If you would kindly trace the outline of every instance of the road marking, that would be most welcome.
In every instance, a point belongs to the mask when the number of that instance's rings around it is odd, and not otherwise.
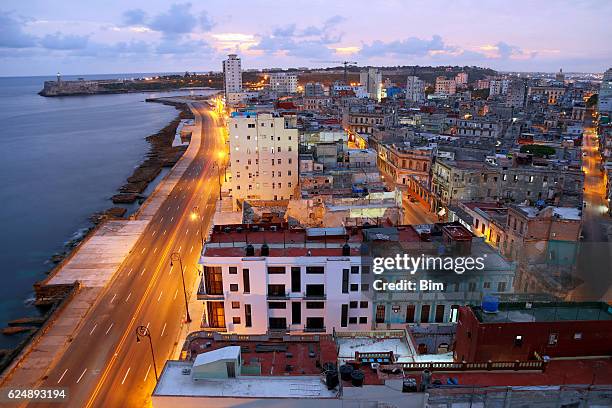
[[[147,247],[144,247],[141,252],[141,254],[145,252],[146,248]]]
[[[179,208],[181,207],[177,206],[177,211],[181,209]]]
[[[157,250],[157,246],[156,249],[155,247],[153,253],[155,254]]]
[[[131,368],[132,367],[128,367],[128,369],[125,374],[121,383],[123,385],[128,375]]]
[[[190,250],[190,253],[192,253],[194,247],[193,244]]]
[[[182,246],[180,246],[178,250],[179,254],[181,252]]]
[[[172,265],[169,271],[169,275],[171,275],[173,270],[173,266],[175,265]]]
[[[81,375],[79,377],[76,382],[78,384],[84,375],[87,370],[87,368],[85,368]]]
[[[187,235],[189,231],[189,229],[187,229],[185,235]]]
[[[115,293],[110,302],[111,303],[113,303],[114,299],[116,298],[117,294]]]
[[[130,292],[127,297],[125,301],[125,302],[129,302],[128,301],[131,295],[131,292]]]
[[[105,335],[108,335],[109,331],[110,331],[114,324],[115,323],[111,323],[111,324],[108,328],[105,333]]]
[[[167,231],[166,228],[163,233],[163,235],[165,235]]]
[[[149,365],[145,376],[143,381],[146,381],[148,377],[151,367],[151,365]]]
[[[160,291],[160,293],[157,300],[159,302],[163,293],[163,291]]]
[[[152,235],[153,237],[155,235],[157,231],[154,231]]]
[[[58,380],[57,383],[58,385],[64,377],[68,370],[69,369],[65,369],[65,370]]]
[[[150,323],[151,322],[148,322],[146,326],[148,330]]]
[[[133,268],[130,268],[129,272],[128,272],[127,276],[129,276],[133,270]]]
[[[160,220],[160,223],[163,222],[164,217],[162,216]]]
[[[146,268],[143,268],[142,273],[141,271],[141,276],[143,276],[146,270]]]
[[[165,322],[160,336],[161,337],[163,337],[166,327],[166,323]]]
[[[97,327],[97,323],[96,323],[90,332],[89,335],[93,335],[92,334],[96,328]]]
[[[178,289],[176,289],[173,299],[174,301],[176,299],[178,291]]]
[[[174,217],[172,217],[170,221],[171,223],[173,221]]]

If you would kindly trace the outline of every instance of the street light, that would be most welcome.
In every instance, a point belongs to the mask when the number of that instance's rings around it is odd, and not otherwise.
[[[199,230],[201,241],[202,249],[204,245],[203,230],[202,225],[203,221],[202,217],[199,212],[199,206],[194,206],[191,215],[191,219],[195,221],[198,217],[200,219]]]
[[[137,343],[139,343],[141,338],[145,338],[144,337],[148,338],[152,357],[154,370],[156,381],[158,381],[158,374],[156,366],[156,363],[152,341],[149,329],[145,326],[140,325],[136,329],[136,339]]]
[[[222,199],[221,188],[221,181],[220,166],[218,162],[214,162],[212,166],[217,168],[217,174],[219,193],[219,201],[223,200]]]
[[[187,323],[191,322],[191,319],[189,313],[188,307],[188,303],[186,291],[184,276],[182,261],[180,254],[177,252],[175,252],[171,254],[171,259],[170,264],[171,268],[173,266],[173,262],[178,261],[179,263],[181,273],[183,289],[184,291],[184,295],[186,314],[186,321]]]

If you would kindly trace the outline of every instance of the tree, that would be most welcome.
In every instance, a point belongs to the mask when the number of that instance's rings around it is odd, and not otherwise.
[[[549,146],[533,144],[528,145],[522,145],[519,152],[524,153],[532,154],[537,157],[546,157],[551,156],[555,154],[555,149]]]
[[[598,102],[598,94],[592,94],[586,102],[586,108],[592,108],[596,106]]]

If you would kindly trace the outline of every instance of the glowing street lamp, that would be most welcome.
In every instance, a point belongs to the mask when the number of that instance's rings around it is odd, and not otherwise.
[[[174,262],[178,261],[180,269],[181,275],[184,294],[185,305],[186,313],[186,321],[187,323],[191,322],[191,320],[188,307],[188,303],[185,284],[183,267],[181,258],[180,253],[176,252],[175,252],[171,254],[171,258],[170,265],[172,268]]]
[[[141,340],[141,338],[148,338],[151,353],[152,357],[155,376],[156,381],[158,381],[158,374],[156,366],[156,363],[152,341],[149,329],[145,326],[140,325],[136,329],[136,340],[138,344]]]

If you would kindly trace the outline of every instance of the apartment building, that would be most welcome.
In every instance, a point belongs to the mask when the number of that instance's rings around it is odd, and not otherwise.
[[[489,81],[489,95],[490,97],[498,95],[506,95],[509,87],[510,81],[509,79],[493,79]]]
[[[526,85],[524,81],[517,79],[512,81],[511,82],[507,91],[505,104],[509,107],[516,108],[523,108],[525,104],[526,96]]]
[[[406,100],[407,100],[416,104],[421,103],[425,101],[425,82],[421,80],[415,76],[408,76],[406,86]]]
[[[432,173],[432,190],[444,205],[456,204],[460,201],[493,201],[499,199],[499,175],[497,169],[493,168],[485,163],[478,161],[456,161],[441,159],[437,159],[433,166]]]
[[[373,99],[377,101],[380,101],[382,97],[382,73],[378,69],[374,68],[368,68],[367,70],[360,72],[360,84],[365,87],[370,99]]]
[[[450,129],[451,134],[459,136],[468,136],[487,137],[496,138],[500,136],[503,130],[503,127],[501,123],[497,121],[478,119],[469,119],[449,117],[445,119],[446,128]]]
[[[298,130],[293,126],[289,117],[284,117],[274,113],[260,113],[248,112],[233,112],[229,120],[230,167],[232,176],[231,187],[234,200],[254,199],[265,200],[280,200],[292,198],[298,181]]]
[[[270,331],[309,332],[332,333],[333,329],[364,330],[371,326],[371,305],[361,293],[370,289],[361,285],[361,274],[370,272],[361,267],[361,234],[351,234],[343,228],[288,229],[285,225],[256,225],[252,226],[215,226],[209,241],[205,244],[200,262],[203,266],[203,274],[198,296],[205,304],[204,327],[214,330],[243,334],[264,334]]]
[[[269,80],[270,90],[277,93],[282,94],[292,94],[297,92],[298,77],[296,73],[280,72],[269,73]]]
[[[442,76],[436,77],[435,86],[435,93],[438,95],[447,95],[445,96],[454,95],[456,92],[457,84],[454,79],[448,79]]]
[[[361,134],[372,134],[375,128],[382,127],[389,127],[395,125],[397,120],[397,114],[391,110],[384,110],[380,109],[376,110],[358,109],[345,112],[343,116],[343,126],[353,132]]]
[[[240,93],[242,90],[242,82],[241,59],[235,54],[229,54],[227,59],[223,61],[224,88],[226,99],[230,99],[230,94],[235,93]]]
[[[556,105],[558,101],[562,98],[566,91],[565,87],[551,86],[531,86],[528,88],[527,97],[540,96],[546,98],[549,105]]]
[[[415,177],[421,182],[428,186],[430,179],[430,173],[432,165],[433,153],[433,149],[426,147],[415,147],[401,146],[393,144],[387,144],[377,143],[377,165],[380,171],[386,175],[386,180],[394,183],[398,185],[408,185],[411,177]]]
[[[468,81],[468,73],[464,72],[458,72],[455,77],[455,81],[457,85],[462,86],[467,85]]]
[[[321,97],[325,96],[325,87],[323,84],[316,82],[309,82],[304,85],[304,97]]]

